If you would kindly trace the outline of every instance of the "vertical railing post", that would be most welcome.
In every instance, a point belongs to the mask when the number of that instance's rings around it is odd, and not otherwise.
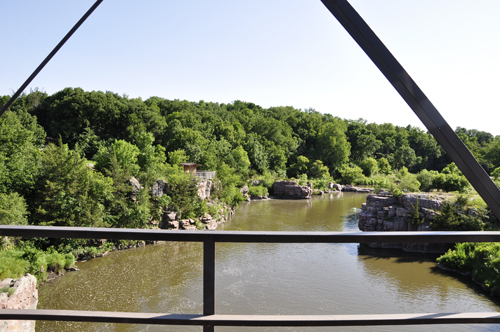
[[[215,315],[215,241],[211,239],[203,241],[203,315]],[[203,332],[214,332],[214,325],[205,325],[203,328]]]

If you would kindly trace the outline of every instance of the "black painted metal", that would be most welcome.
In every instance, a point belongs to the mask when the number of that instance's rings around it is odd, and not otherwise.
[[[216,255],[215,247],[215,243],[212,239],[208,239],[203,242],[204,257],[203,270],[203,315],[207,316],[215,314],[215,253]],[[203,332],[214,332],[214,324],[204,325]]]
[[[372,326],[397,325],[480,324],[500,324],[500,316],[499,312],[445,313],[392,314],[352,315],[210,315],[206,316],[198,315],[159,313],[113,312],[27,309],[0,309],[0,320],[32,320],[67,321],[110,323],[147,324],[167,325],[222,326],[250,326],[254,327],[273,326],[301,326],[305,327],[332,326]]]
[[[14,94],[0,110],[0,116],[2,116],[5,112],[26,88],[31,82],[45,66],[59,50],[73,34],[83,23],[102,2],[104,0],[97,0],[94,4],[82,17],[74,26],[56,46],[52,51],[35,70],[31,75],[18,90]]]
[[[246,231],[203,231],[131,229],[111,228],[66,227],[44,226],[30,226],[0,225],[0,236],[43,237],[54,238],[117,239],[163,241],[208,242],[258,243],[390,243],[413,242],[442,243],[469,242],[500,242],[500,231],[485,231],[463,232],[439,231],[421,232],[417,231],[411,232],[286,232]]]
[[[491,209],[495,216],[500,219],[500,191],[471,153],[426,96],[386,47],[349,3],[347,0],[321,0],[368,56],[385,76],[423,123],[460,169]]]
[[[0,319],[9,320],[41,320],[99,322],[174,325],[194,325],[203,326],[203,332],[213,332],[216,326],[353,326],[443,324],[486,323],[496,324],[500,323],[500,315],[496,313],[446,313],[379,315],[215,315],[215,276],[216,242],[236,242],[249,243],[254,242],[277,243],[382,243],[415,242],[500,242],[500,232],[359,232],[353,233],[331,232],[278,232],[224,231],[179,231],[134,229],[34,226],[22,226],[0,225],[0,236],[42,237],[57,238],[93,238],[173,241],[190,241],[203,242],[204,257],[203,262],[203,315],[108,312],[96,312],[53,310],[0,310]]]

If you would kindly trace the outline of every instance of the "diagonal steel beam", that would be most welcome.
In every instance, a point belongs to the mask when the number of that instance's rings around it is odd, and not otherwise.
[[[0,110],[0,116],[2,116],[5,112],[26,88],[31,82],[45,66],[59,50],[73,34],[83,23],[102,2],[104,0],[97,0],[94,4],[82,17],[74,26],[64,37],[56,46],[52,51],[42,62],[35,70],[31,75],[24,83]]]
[[[321,0],[323,3],[336,18],[379,69],[389,81],[455,163],[491,209],[495,215],[500,221],[500,191],[479,163],[414,81],[362,18],[346,0]]]

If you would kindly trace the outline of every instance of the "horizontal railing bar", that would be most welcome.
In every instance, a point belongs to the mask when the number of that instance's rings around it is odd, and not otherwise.
[[[431,231],[427,232],[417,231],[389,232],[313,232],[253,231],[198,231],[176,230],[141,229],[106,228],[72,227],[38,226],[24,226],[0,225],[0,236],[40,237],[57,238],[86,238],[164,241],[197,242],[202,242],[206,240],[212,240],[216,242],[261,243],[389,243],[412,242],[443,243],[468,242],[500,242],[500,232],[494,231],[455,232],[445,231]]]
[[[452,324],[500,324],[500,313],[494,312],[448,313],[386,314],[354,315],[219,315],[206,315],[147,313],[92,311],[52,310],[30,309],[0,309],[0,320],[33,320],[113,323],[142,324],[171,325],[194,325],[201,326],[205,325],[224,326],[309,326],[360,326],[393,325]]]

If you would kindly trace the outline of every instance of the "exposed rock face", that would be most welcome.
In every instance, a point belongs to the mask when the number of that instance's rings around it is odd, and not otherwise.
[[[209,198],[210,196],[212,185],[212,181],[210,180],[201,180],[197,183],[198,191],[198,196],[203,200],[205,200]]]
[[[15,291],[10,297],[6,291],[0,294],[0,309],[36,309],[38,301],[38,291],[36,288],[37,282],[35,277],[29,274],[26,275],[26,276],[16,280],[10,279],[6,279],[0,282],[0,288],[9,286],[15,289]],[[4,320],[0,320],[0,332],[35,332],[35,321]]]
[[[240,191],[244,197],[246,201],[251,201],[251,199],[249,193],[249,187],[245,185],[246,186],[243,186],[240,190]]]
[[[380,195],[367,195],[367,201],[362,206],[362,211],[359,215],[359,226],[360,230],[369,232],[372,231],[430,231],[430,223],[441,208],[445,197],[434,197],[430,195],[420,194],[405,194],[397,198],[384,194]],[[409,252],[444,253],[449,248],[449,244],[429,243],[412,243],[382,244],[367,244],[372,248],[393,248],[402,249]],[[414,211],[414,208],[417,204],[418,199],[418,209],[421,218],[424,218],[424,222],[419,225],[413,225],[408,219],[408,214]]]
[[[142,189],[144,188],[135,177],[131,177],[129,181],[130,185],[132,186],[132,190],[131,199],[134,201],[136,201],[136,196],[139,192],[141,188]]]
[[[275,196],[283,198],[291,198],[306,199],[310,199],[313,191],[311,187],[307,186],[302,186],[298,185],[295,181],[287,181],[281,180],[283,181],[276,181],[273,186],[274,194]]]
[[[152,188],[151,189],[151,193],[153,197],[161,197],[165,194],[167,194],[168,189],[168,185],[165,181],[161,180],[159,180],[154,183]]]
[[[175,212],[168,211],[163,214],[163,218],[158,227],[162,229],[181,230],[190,230],[207,229],[212,230],[217,228],[221,224],[226,222],[228,218],[234,214],[234,208],[224,207],[219,210],[220,217],[216,218],[212,217],[210,214],[206,214],[201,217],[197,218],[197,220],[193,219],[179,219],[179,215]]]
[[[342,188],[342,191],[349,192],[350,192],[369,193],[374,191],[374,189],[370,188],[363,188],[355,187],[351,185],[347,185]]]

